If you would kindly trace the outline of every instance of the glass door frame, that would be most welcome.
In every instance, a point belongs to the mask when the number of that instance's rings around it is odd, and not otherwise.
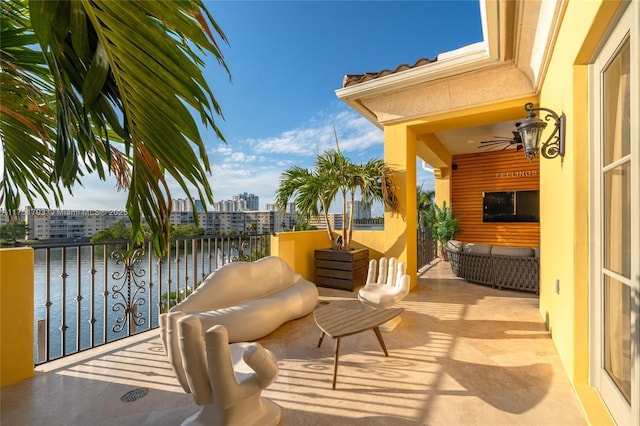
[[[590,171],[590,266],[590,384],[598,390],[615,421],[619,424],[640,424],[640,363],[639,359],[640,333],[640,265],[640,145],[639,78],[640,60],[638,52],[638,27],[640,2],[636,0],[626,4],[626,9],[612,26],[611,32],[603,39],[602,49],[595,56],[589,68],[590,92],[590,120],[591,124],[590,141],[591,164]],[[630,277],[631,297],[630,317],[631,337],[631,402],[627,401],[604,367],[604,298],[603,261],[604,227],[602,211],[604,206],[603,195],[604,191],[602,158],[604,117],[602,73],[616,56],[626,40],[630,41],[631,94],[630,98],[631,128],[631,198],[630,202],[631,242],[631,273]]]

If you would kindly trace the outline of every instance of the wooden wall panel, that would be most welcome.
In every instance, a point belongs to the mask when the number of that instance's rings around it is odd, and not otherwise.
[[[461,231],[455,237],[461,241],[506,246],[522,246],[539,247],[540,241],[539,223],[525,222],[516,223],[510,222],[483,222],[483,192],[529,190],[539,190],[539,156],[530,163],[524,156],[522,151],[509,150],[488,152],[453,156],[452,184],[452,199],[451,203],[454,215],[459,218]]]

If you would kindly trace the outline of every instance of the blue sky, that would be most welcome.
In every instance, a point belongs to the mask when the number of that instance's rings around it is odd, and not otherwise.
[[[280,174],[293,165],[311,168],[317,152],[334,147],[333,128],[335,124],[343,153],[357,163],[383,157],[383,132],[353,111],[335,96],[335,90],[340,88],[344,75],[392,69],[403,63],[413,64],[420,58],[434,59],[439,53],[459,48],[482,40],[478,1],[322,1],[205,1],[207,7],[228,38],[229,44],[220,46],[232,76],[231,81],[213,57],[206,58],[205,75],[224,113],[224,119],[217,120],[228,144],[218,141],[210,129],[202,129],[203,138],[207,146],[212,170],[211,183],[216,201],[230,199],[233,194],[247,192],[260,196],[260,208],[273,201]],[[95,177],[84,177],[84,188],[76,188],[73,197],[65,197],[65,209],[123,209],[127,194],[116,192],[113,181],[101,182]],[[418,185],[432,186],[432,175],[424,172],[418,174]],[[184,194],[176,186],[172,198],[183,198]],[[381,214],[382,208],[377,205],[373,215]]]

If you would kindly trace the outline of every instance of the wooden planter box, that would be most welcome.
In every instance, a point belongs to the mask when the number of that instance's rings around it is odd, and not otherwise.
[[[368,270],[369,256],[369,249],[354,249],[347,252],[326,249],[324,250],[315,250],[314,256],[315,262],[315,282],[317,286],[335,288],[343,290],[352,291],[365,284]]]

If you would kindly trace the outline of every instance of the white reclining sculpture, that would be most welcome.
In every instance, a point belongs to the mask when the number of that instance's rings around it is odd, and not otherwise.
[[[367,280],[365,286],[360,289],[358,293],[358,299],[366,306],[376,309],[385,309],[397,303],[406,297],[409,292],[410,278],[406,273],[406,264],[403,262],[397,262],[397,258],[381,258],[379,264],[379,268],[376,279],[377,265],[376,259],[372,259],[369,264]],[[387,332],[393,331],[401,321],[400,315],[380,326],[380,330]]]
[[[226,328],[230,342],[244,342],[256,340],[269,334],[288,321],[302,317],[312,312],[318,300],[318,292],[316,286],[293,271],[283,259],[273,256],[269,256],[254,262],[236,262],[225,265],[210,274],[194,292],[167,312],[160,315],[160,329],[163,346],[179,382],[185,391],[189,394],[190,388],[185,375],[179,343],[177,325],[178,320],[188,314],[195,316],[202,322],[202,330],[207,330],[215,325],[221,325]]]
[[[217,325],[212,327],[203,334],[200,321],[195,315],[187,315],[178,321],[179,344],[188,383],[196,404],[202,406],[200,410],[182,423],[183,426],[223,426],[276,425],[280,422],[281,414],[280,406],[271,401],[261,397],[262,390],[274,382],[278,375],[278,368],[276,360],[272,353],[257,343],[237,343],[229,345],[227,333],[223,326]]]

